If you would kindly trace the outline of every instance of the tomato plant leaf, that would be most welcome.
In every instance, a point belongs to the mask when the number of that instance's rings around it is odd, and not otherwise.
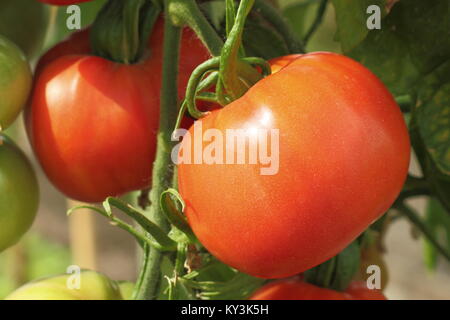
[[[250,13],[245,25],[242,41],[246,52],[246,55],[251,56],[263,57],[265,59],[269,59],[285,55],[289,53],[288,45],[279,32],[259,15],[256,9]],[[222,0],[215,0],[206,2],[200,4],[200,7],[214,27],[222,37],[226,37],[226,27],[225,23],[226,19],[226,3]]]
[[[386,0],[332,0],[335,10],[336,20],[338,28],[336,35],[336,39],[340,41],[343,52],[349,52],[363,41],[369,33],[366,22],[370,15],[366,10],[372,5],[376,5],[380,10],[381,17],[386,16]]]
[[[191,243],[196,243],[196,238],[191,229],[188,223],[186,218],[183,214],[184,207],[184,203],[181,197],[175,189],[168,189],[161,194],[160,200],[160,204],[161,208],[169,222],[179,230],[185,234]]]
[[[449,2],[445,0],[434,0],[428,1],[414,0],[396,2],[388,14],[381,22],[381,28],[368,31],[367,35],[358,45],[354,46],[356,40],[352,41],[352,46],[346,43],[347,36],[342,35],[344,53],[361,62],[375,73],[389,88],[394,95],[401,95],[410,93],[423,76],[431,72],[450,58],[450,38],[447,33],[450,28],[450,17]],[[349,33],[366,27],[366,22],[361,20],[359,28],[355,25],[345,28]],[[358,16],[363,17],[366,8],[359,7],[359,10],[363,10]],[[345,20],[341,13],[338,23],[343,24]],[[362,37],[362,31],[359,31],[358,39]],[[355,6],[346,6],[346,11]],[[363,1],[353,1],[358,3]]]
[[[105,210],[108,214],[112,216],[110,205],[117,208],[133,219],[135,221],[148,233],[152,236],[161,247],[165,251],[172,251],[176,250],[176,242],[169,238],[165,232],[161,228],[151,221],[143,214],[136,209],[122,201],[116,198],[108,197],[103,204]]]
[[[438,241],[445,247],[450,251],[450,217],[445,211],[441,204],[435,198],[430,198],[427,204],[427,207],[425,213],[425,223]],[[429,270],[433,271],[436,269],[438,256],[436,247],[431,243],[428,239],[424,238],[424,258],[425,264]]]
[[[226,9],[225,2],[221,0],[212,0],[214,1],[209,1],[201,3],[200,6],[201,10],[203,11],[214,27],[217,30],[221,28],[225,20],[225,15]]]
[[[328,288],[339,291],[344,291],[348,286],[356,273],[359,269],[360,263],[360,251],[358,241],[353,241],[352,243],[337,255],[316,267],[315,267],[304,272],[305,280],[310,283],[321,287]]]
[[[61,6],[56,9],[57,11],[55,25],[52,30],[50,42],[48,45],[52,45],[58,42],[68,36],[73,30],[68,29],[67,25],[67,19],[69,16],[66,6]],[[84,28],[90,25],[94,20],[97,14],[103,6],[107,1],[105,0],[98,0],[82,3],[76,5],[80,7],[81,13],[81,27]]]
[[[360,263],[360,248],[358,244],[358,241],[354,241],[346,248],[336,257],[336,263],[334,275],[332,282],[330,287],[336,290],[341,291],[345,290],[348,286],[356,273],[359,269]]]
[[[308,28],[312,22],[312,18],[311,17],[316,10],[319,4],[319,0],[305,0],[307,1],[296,2],[292,4],[288,5],[283,8],[283,14],[287,19],[291,25],[296,34],[302,38],[306,35]]]
[[[443,174],[450,177],[450,60],[449,60],[426,77],[422,79],[418,92],[418,98],[414,113],[420,134],[427,151],[430,155],[439,171]]]

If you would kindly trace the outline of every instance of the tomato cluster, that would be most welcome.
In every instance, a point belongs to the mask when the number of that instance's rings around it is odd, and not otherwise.
[[[13,43],[0,35],[0,228],[0,252],[15,244],[30,227],[34,219],[38,205],[38,186],[36,177],[32,167],[25,155],[10,139],[1,133],[1,131],[9,127],[18,116],[26,101],[31,87],[31,71],[22,51]]]
[[[197,150],[196,125],[227,138],[227,130],[235,130],[244,142],[243,149],[220,147],[228,161],[201,163],[181,160],[178,167],[179,191],[185,203],[185,213],[193,232],[210,253],[225,263],[243,272],[262,278],[284,278],[301,273],[335,256],[390,207],[402,188],[409,166],[410,148],[407,128],[396,102],[380,80],[359,63],[339,54],[317,52],[284,56],[271,61],[272,74],[255,84],[243,96],[221,109],[212,111],[189,129],[190,139],[183,139],[180,150]],[[148,40],[147,50],[138,62],[131,64],[118,63],[92,54],[89,29],[81,30],[48,51],[37,63],[34,83],[25,116],[27,131],[34,151],[47,176],[57,188],[70,198],[86,202],[99,202],[107,197],[149,187],[152,176],[152,164],[155,158],[160,112],[160,99],[163,51],[164,20],[159,18]],[[14,144],[0,135],[0,225],[12,226],[0,234],[0,251],[13,244],[30,226],[37,208],[37,183],[30,164]],[[3,130],[13,122],[27,100],[31,85],[31,74],[27,63],[17,47],[0,37],[0,125]],[[113,299],[122,297],[118,285],[95,273],[83,273],[82,278],[87,280],[89,290],[76,295],[61,286],[68,278],[63,276],[32,283],[13,293],[11,299],[39,298],[94,299]],[[320,288],[302,281],[283,280],[269,284],[254,294],[253,299],[385,299],[381,293],[369,290],[356,281],[344,292]],[[192,30],[185,28],[182,34],[177,98],[183,99],[189,77],[196,67],[211,56]],[[267,150],[272,162],[234,163],[227,159],[248,159],[254,145]],[[66,5],[85,1],[39,0],[49,4]],[[211,144],[201,135],[200,145],[204,151]],[[262,146],[260,131],[269,145]],[[123,287],[129,297],[130,284]],[[264,170],[273,164],[273,171]]]

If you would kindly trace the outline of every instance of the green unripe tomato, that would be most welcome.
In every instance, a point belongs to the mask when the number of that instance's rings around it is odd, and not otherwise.
[[[0,135],[0,252],[15,244],[30,227],[34,220],[37,211],[39,198],[39,192],[37,180],[35,173],[30,163],[23,152],[10,140],[6,136]]]
[[[43,4],[35,0],[0,0],[0,33],[18,45],[30,59],[41,52],[50,18],[50,7]]]
[[[78,275],[74,274],[66,274],[42,279],[31,282],[19,288],[8,296],[5,300],[122,300],[121,293],[119,287],[115,281],[111,280],[101,273],[85,270]],[[79,282],[75,279],[79,276]],[[80,286],[73,286],[78,283]]]
[[[32,77],[31,71],[28,62],[20,49],[13,43],[4,37],[0,35],[0,128],[3,130],[10,126],[12,122],[16,119],[26,102],[31,89]]]
[[[131,300],[132,298],[133,293],[135,285],[134,283],[126,281],[122,281],[118,282],[119,287],[123,300]]]

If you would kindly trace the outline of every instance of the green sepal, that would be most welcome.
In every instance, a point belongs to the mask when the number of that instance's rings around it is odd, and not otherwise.
[[[356,273],[358,272],[360,264],[360,248],[358,241],[354,241],[336,256],[317,266],[304,272],[305,281],[321,287],[327,288],[338,291],[344,291],[348,286]]]
[[[151,0],[110,0],[104,6],[98,14],[92,26],[90,34],[91,47],[94,54],[119,63],[130,64],[140,61],[147,44],[149,35],[161,11],[161,7]]]

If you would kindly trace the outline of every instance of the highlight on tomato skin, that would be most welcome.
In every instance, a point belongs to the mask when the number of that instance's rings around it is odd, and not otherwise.
[[[252,300],[387,300],[385,296],[378,290],[374,289],[368,289],[365,282],[352,282],[346,290],[342,292],[316,286],[302,281],[298,279],[290,279],[286,280],[281,280],[272,282],[257,290],[249,299]]]
[[[178,183],[180,193],[186,204],[185,213],[192,229],[202,244],[218,259],[242,272],[258,277],[270,279],[285,278],[305,271],[331,258],[343,249],[391,206],[401,190],[407,175],[410,156],[410,147],[408,131],[400,109],[389,91],[375,75],[356,61],[338,54],[323,52],[315,52],[285,60],[288,65],[257,83],[241,98],[197,121],[204,132],[212,128],[226,137],[226,130],[249,128],[268,132],[279,130],[279,171],[272,175],[260,175],[262,164],[195,164],[191,161],[184,161],[178,165]],[[181,149],[194,150],[193,138],[182,141]],[[206,148],[210,142],[196,142]],[[193,126],[189,131],[191,138],[195,135]],[[247,144],[242,153],[249,154]]]

